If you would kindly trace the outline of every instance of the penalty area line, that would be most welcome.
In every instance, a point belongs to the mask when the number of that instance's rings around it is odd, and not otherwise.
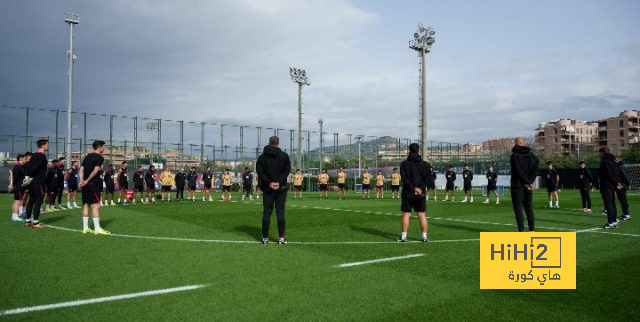
[[[35,306],[0,311],[0,315],[12,315],[31,312],[70,307],[100,303],[134,298],[159,295],[177,292],[189,291],[205,287],[205,284],[201,284],[197,285],[192,285],[156,290],[112,296],[89,299],[64,302],[60,303]]]

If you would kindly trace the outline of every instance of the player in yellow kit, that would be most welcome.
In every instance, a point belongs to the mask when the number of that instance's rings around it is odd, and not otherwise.
[[[300,198],[301,200],[302,196],[302,192],[303,176],[300,170],[301,169],[296,169],[295,172],[293,179],[294,187],[294,199]]]
[[[229,169],[226,169],[225,173],[222,176],[222,181],[223,185],[222,190],[222,196],[223,200],[231,200],[231,195],[232,177],[230,173],[229,174]]]
[[[345,199],[345,187],[347,176],[343,169],[344,168],[340,168],[337,174],[337,179],[338,189],[339,187],[338,195],[339,199]]]
[[[327,173],[326,169],[322,169],[321,173],[318,176],[318,182],[319,186],[320,198],[324,198],[327,199],[328,197],[328,185],[329,177]]]
[[[380,199],[384,198],[384,184],[385,178],[381,170],[379,170],[377,171],[376,180],[376,198],[380,198]]]
[[[369,172],[368,167],[365,167],[362,176],[362,199],[363,197],[364,199],[366,194],[366,198],[370,198],[370,189],[371,175]]]
[[[401,176],[397,168],[393,167],[393,172],[391,175],[391,181],[392,199],[396,198],[400,199],[399,191]]]
[[[160,181],[162,186],[161,195],[161,200],[165,202],[165,193],[167,196],[167,201],[170,202],[171,200],[171,190],[172,188],[175,184],[174,176],[172,172],[170,171],[170,167],[168,164],[162,173],[161,173],[160,177]]]

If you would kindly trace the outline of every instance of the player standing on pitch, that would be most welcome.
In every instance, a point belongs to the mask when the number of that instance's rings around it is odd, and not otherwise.
[[[119,191],[118,196],[118,203],[126,204],[127,200],[128,180],[128,176],[127,161],[122,161],[121,165],[118,170],[117,177],[118,187]]]
[[[345,188],[347,176],[345,172],[342,167],[340,167],[337,174],[337,181],[339,192],[338,190],[338,195],[339,199],[345,199]]]
[[[242,175],[243,187],[243,191],[242,200],[244,200],[246,196],[247,198],[248,196],[250,200],[253,200],[252,191],[253,179],[253,175],[249,168],[250,167],[245,167],[244,171]]]
[[[78,170],[78,161],[72,161],[70,169],[67,170],[67,208],[71,209],[72,208],[81,208],[77,204],[77,194],[79,181]]]
[[[583,212],[587,213],[591,213],[592,209],[590,193],[592,186],[593,181],[593,177],[589,170],[586,168],[585,161],[579,161],[578,177],[577,179],[581,197],[582,204],[582,208]]]
[[[104,150],[105,141],[97,140],[92,144],[94,151],[88,154],[83,160],[80,169],[80,175],[81,181],[79,186],[82,190],[83,206],[83,233],[93,233],[97,235],[109,235],[109,232],[101,228],[99,219],[100,199],[100,187],[97,186],[102,184],[99,175],[101,171],[104,160],[102,154]],[[92,211],[93,223],[94,228],[92,231],[89,227],[88,220],[89,207]]]
[[[622,184],[622,189],[616,189],[616,195],[621,205],[622,210],[622,214],[617,218],[623,220],[630,220],[631,218],[629,211],[629,206],[627,196],[627,191],[630,185],[630,180],[627,172],[623,165],[622,160],[617,160],[617,163],[619,172],[619,176],[621,180]]]
[[[470,198],[469,202],[473,202],[472,184],[473,176],[473,172],[468,168],[470,167],[466,164],[464,165],[463,176],[463,180],[464,200],[461,202],[466,203]]]
[[[399,192],[401,176],[396,167],[394,167],[391,176],[391,183],[392,199],[396,198],[400,199],[400,195]]]
[[[426,199],[428,202],[430,192],[433,192],[433,200],[437,202],[437,192],[436,185],[437,175],[435,171],[434,172],[433,167],[431,167],[430,170],[431,175],[427,183],[427,186]]]
[[[534,191],[533,183],[536,179],[538,166],[538,158],[532,153],[531,148],[525,146],[524,139],[517,137],[514,141],[514,145],[510,159],[511,171],[511,187],[512,203],[519,232],[524,232],[524,221],[522,212],[523,207],[527,217],[529,231],[535,231],[535,220],[532,206],[533,189]]]
[[[18,154],[16,160],[17,161],[12,170],[11,169],[10,180],[8,190],[14,194],[14,201],[12,205],[12,221],[20,222],[25,221],[19,217],[20,207],[21,209],[24,190],[20,188],[25,175],[24,166],[25,158],[23,154]]]
[[[134,184],[135,192],[140,194],[140,201],[145,204],[144,189],[144,173],[143,168],[142,166],[138,166],[134,175]],[[136,202],[135,198],[135,194],[134,195],[132,203],[135,204]]]
[[[256,165],[256,169],[259,180],[259,184],[263,192],[263,208],[262,231],[262,244],[267,244],[269,239],[269,234],[270,218],[275,205],[279,235],[278,244],[281,245],[287,244],[285,237],[285,207],[287,192],[287,179],[291,169],[291,163],[288,155],[279,148],[279,139],[276,135],[269,138],[269,144],[264,147],[263,153],[258,159]]]
[[[449,199],[449,193],[451,193],[451,201],[455,201],[455,186],[456,174],[454,170],[453,172],[453,166],[449,164],[448,169],[448,170],[445,174],[446,182],[445,193],[445,197],[444,201],[448,201]]]
[[[403,213],[401,235],[397,242],[406,242],[410,218],[412,210],[417,211],[420,222],[422,234],[421,242],[428,242],[428,237],[427,233],[428,225],[426,215],[426,202],[425,193],[426,185],[430,177],[431,166],[427,162],[423,160],[419,153],[420,147],[416,142],[409,145],[409,154],[406,160],[401,163],[400,170],[403,183],[401,210]]]
[[[557,171],[553,165],[552,161],[546,161],[547,168],[545,171],[545,177],[549,199],[549,208],[553,208],[553,201],[555,196],[555,208],[559,208],[558,188],[557,186],[559,182],[560,178]]]
[[[293,180],[294,186],[294,199],[298,198],[302,199],[302,192],[303,176],[300,170],[301,169],[296,169],[295,172]]]
[[[176,192],[176,201],[183,201],[184,199],[184,192],[186,180],[186,175],[184,171],[184,168],[181,167],[179,171],[175,176]]]
[[[367,199],[371,198],[370,197],[370,187],[371,175],[368,168],[369,167],[365,167],[362,176],[362,198],[365,198],[365,194]]]
[[[169,170],[171,169],[169,165],[167,165],[161,174],[160,178],[161,186],[162,184],[161,193],[161,200],[165,202],[165,193],[167,197],[167,202],[171,202],[171,189],[175,182],[173,173]]]
[[[202,190],[202,201],[206,201],[206,197],[207,195],[210,202],[213,201],[211,192],[212,188],[213,174],[211,171],[209,166],[208,165],[206,169],[203,173],[202,176],[202,180],[204,184],[201,190]]]
[[[104,175],[105,191],[105,196],[104,205],[107,206],[112,205],[110,206],[115,206],[114,198],[115,190],[115,178],[116,174],[114,164],[110,163],[107,168]]]
[[[155,203],[156,201],[155,175],[156,175],[155,169],[155,165],[150,165],[147,172],[146,173],[144,179],[146,185],[147,191],[147,197],[144,201],[149,202]]]
[[[378,170],[377,173],[375,180],[376,178],[376,198],[384,199],[384,184],[385,178],[381,170]]]
[[[39,218],[45,194],[45,186],[47,166],[48,162],[45,154],[48,150],[49,146],[49,141],[45,139],[41,139],[37,141],[38,151],[32,155],[26,166],[25,178],[23,181],[23,186],[28,186],[29,194],[29,200],[27,204],[25,226],[36,228],[45,228],[39,221]]]
[[[599,149],[601,160],[599,171],[599,177],[600,191],[609,222],[602,227],[605,229],[617,228],[618,224],[616,216],[617,215],[617,211],[615,203],[615,190],[619,190],[623,189],[622,179],[620,177],[620,171],[616,162],[615,163],[616,158],[607,147],[603,147]]]
[[[499,204],[499,195],[497,189],[497,179],[498,175],[494,172],[493,167],[489,167],[489,168],[486,174],[487,182],[488,182],[486,190],[486,199],[483,203],[487,204],[489,203],[490,193],[494,194],[496,198],[496,204]]]
[[[222,176],[222,185],[223,183],[222,190],[222,200],[226,200],[227,201],[231,200],[232,177],[229,171],[231,171],[227,168],[225,172]]]
[[[327,173],[326,169],[322,169],[320,174],[318,176],[318,181],[320,198],[322,199],[324,197],[326,200],[328,197],[328,185],[329,177]]]
[[[188,188],[188,199],[190,199],[195,202],[195,197],[197,185],[196,186],[197,181],[198,173],[197,175],[196,167],[192,166],[186,177]]]

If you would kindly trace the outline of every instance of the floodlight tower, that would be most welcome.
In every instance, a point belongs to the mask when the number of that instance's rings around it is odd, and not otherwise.
[[[66,167],[68,170],[71,166],[72,157],[71,153],[72,145],[72,124],[71,126],[72,118],[72,97],[73,75],[73,65],[77,57],[74,53],[73,48],[73,35],[74,25],[79,24],[79,15],[66,12],[65,15],[65,21],[69,26],[69,48],[67,52],[68,60],[68,70],[67,74],[68,78],[67,113],[67,125]]]
[[[290,77],[294,83],[298,84],[298,129],[297,162],[297,167],[302,169],[302,162],[303,158],[302,149],[302,89],[303,85],[310,85],[309,79],[307,78],[305,70],[293,67],[289,67],[290,71]]]
[[[362,140],[364,137],[364,135],[358,135],[354,138],[358,141],[358,178],[362,177],[361,176],[361,148]]]
[[[323,163],[323,124],[324,122],[322,118],[321,117],[318,121],[319,125],[319,142],[320,146],[319,153],[319,169],[321,170],[324,168]]]
[[[409,47],[419,53],[421,60],[421,103],[420,124],[419,126],[421,130],[420,141],[421,155],[426,158],[427,154],[427,113],[426,90],[426,54],[430,52],[432,44],[435,42],[435,31],[430,27],[425,27],[421,24],[418,24],[418,31],[414,35],[414,39],[409,42]]]

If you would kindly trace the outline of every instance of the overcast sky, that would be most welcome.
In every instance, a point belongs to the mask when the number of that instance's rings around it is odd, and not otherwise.
[[[429,139],[479,143],[488,138],[531,134],[538,123],[563,117],[593,120],[616,115],[624,109],[640,109],[640,1],[352,1],[331,0],[313,1],[290,0],[170,1],[58,1],[4,0],[0,2],[0,105],[64,108],[66,104],[66,63],[67,30],[63,14],[69,10],[81,16],[74,41],[76,50],[74,107],[77,111],[241,124],[290,129],[297,128],[297,89],[289,77],[288,66],[305,68],[312,84],[304,89],[304,128],[317,129],[317,118],[325,119],[325,132],[418,137],[418,55],[407,47],[420,22],[436,29],[436,42],[428,58]],[[1,108],[0,134],[24,133],[22,117]]]

